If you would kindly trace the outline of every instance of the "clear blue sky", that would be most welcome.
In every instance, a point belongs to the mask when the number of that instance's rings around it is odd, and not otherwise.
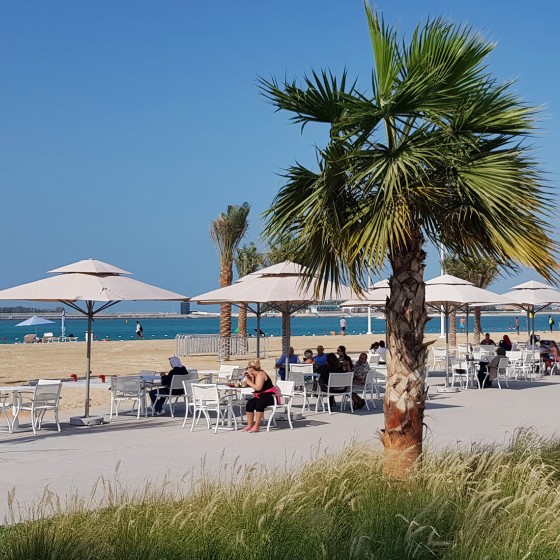
[[[2,218],[0,222],[0,289],[42,278],[47,270],[92,256],[132,271],[135,278],[191,296],[218,286],[218,262],[207,230],[211,221],[230,204],[252,204],[247,242],[260,239],[261,217],[282,184],[279,174],[296,160],[308,165],[315,161],[313,145],[321,139],[311,129],[302,136],[298,127],[288,123],[288,115],[276,112],[257,91],[257,77],[300,77],[311,69],[330,68],[337,74],[345,67],[366,89],[371,70],[371,49],[362,0],[206,2],[201,0],[156,2],[136,1],[52,2],[4,2],[0,4],[0,169]],[[377,6],[389,24],[396,23],[407,36],[417,22],[433,15],[468,23],[498,44],[491,58],[491,70],[499,80],[516,79],[515,90],[529,103],[543,106],[541,134],[534,142],[552,187],[559,181],[559,36],[560,3],[551,1],[530,4],[514,0],[451,2],[447,0],[378,1]],[[537,276],[529,271],[517,278],[504,278],[492,286],[504,292],[513,284]],[[426,278],[439,274],[436,254],[431,251]],[[144,304],[143,309],[175,309],[177,304]]]

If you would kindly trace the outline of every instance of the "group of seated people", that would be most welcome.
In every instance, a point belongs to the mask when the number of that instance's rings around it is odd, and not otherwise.
[[[498,366],[500,358],[505,357],[507,352],[511,351],[513,346],[512,342],[507,334],[504,335],[497,345],[491,337],[488,332],[479,344],[482,346],[496,346],[495,355],[490,362],[485,362],[481,361],[478,373],[478,377],[481,387],[492,387],[492,381],[497,377]],[[541,341],[537,343],[537,339],[531,335],[527,349],[532,350],[539,350],[541,361],[544,367],[544,375],[549,375],[553,366],[556,362],[560,362],[560,349],[555,341]]]
[[[323,345],[317,346],[315,355],[311,349],[305,350],[302,361],[295,353],[294,349],[290,346],[288,354],[283,353],[276,362],[277,374],[280,379],[284,380],[286,376],[286,363],[291,364],[313,364],[314,371],[319,374],[319,384],[323,390],[327,389],[330,373],[353,372],[353,385],[363,386],[370,368],[367,355],[374,354],[380,354],[379,364],[385,364],[386,349],[384,340],[372,344],[368,353],[362,351],[355,363],[347,353],[346,347],[342,345],[338,346],[336,353],[325,353]],[[355,408],[362,408],[365,404],[364,399],[353,393],[352,397]],[[334,397],[330,397],[330,405],[333,409],[336,405]]]

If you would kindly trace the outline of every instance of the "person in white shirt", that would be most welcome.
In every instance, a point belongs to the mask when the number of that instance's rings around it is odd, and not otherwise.
[[[341,335],[345,335],[345,333],[347,325],[346,319],[343,317],[340,319],[340,323]]]

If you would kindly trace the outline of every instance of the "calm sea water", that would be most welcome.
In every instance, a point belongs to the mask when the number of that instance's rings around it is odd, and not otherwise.
[[[145,339],[174,339],[177,334],[217,334],[219,330],[219,317],[201,317],[194,319],[146,319],[140,321],[144,329]],[[296,336],[329,334],[330,332],[339,330],[339,317],[295,316],[291,322],[292,334]],[[97,319],[93,325],[94,337],[98,339],[121,340],[135,339],[135,321],[120,319]],[[34,332],[34,328],[14,326],[20,321],[1,320],[0,325],[0,343],[7,344],[22,341],[25,334]],[[482,319],[482,331],[487,332],[505,332],[514,330],[514,316],[506,316],[484,315]],[[261,318],[261,328],[267,335],[281,336],[281,319],[277,317]],[[367,330],[367,317],[348,317],[347,322],[347,334],[365,334]],[[84,342],[87,320],[66,320],[66,335],[73,334]],[[40,337],[46,332],[53,332],[56,336],[61,334],[60,321],[50,325],[37,326],[37,333]],[[540,314],[535,317],[535,330],[544,330],[548,328],[547,314]],[[428,322],[426,332],[431,333],[440,332],[440,318],[434,318]],[[374,333],[385,333],[385,321],[380,319],[372,319],[372,329]],[[249,317],[248,322],[249,332],[255,334],[256,319]],[[522,331],[525,325],[525,315],[519,315]],[[472,315],[469,319],[469,332],[473,330]],[[560,316],[553,316],[558,327]],[[232,324],[235,329],[236,322],[234,317]]]

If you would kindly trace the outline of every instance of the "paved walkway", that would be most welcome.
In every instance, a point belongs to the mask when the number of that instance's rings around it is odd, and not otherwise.
[[[183,488],[202,473],[218,475],[235,464],[261,464],[291,469],[327,450],[339,450],[354,439],[380,445],[374,437],[375,431],[383,426],[381,402],[376,410],[361,410],[352,415],[348,412],[310,414],[306,412],[304,419],[295,422],[295,430],[289,430],[285,421],[269,433],[250,434],[241,432],[220,431],[216,434],[207,430],[202,420],[191,434],[189,425],[181,431],[182,417],[171,418],[167,416],[142,418],[123,416],[101,427],[81,428],[70,426],[64,417],[61,434],[51,430],[53,424],[47,423],[37,436],[27,431],[14,434],[0,433],[0,461],[2,472],[0,484],[0,520],[4,520],[9,510],[8,494],[13,492],[17,507],[25,509],[45,493],[45,489],[64,500],[74,494],[84,497],[90,496],[95,485],[101,481],[113,483],[118,478],[120,485],[133,489],[143,488],[150,481],[159,486],[166,476],[172,483],[182,479]],[[451,394],[436,394],[436,386],[443,383],[442,378],[431,378],[432,400],[428,401],[426,415],[428,449],[459,445],[465,446],[475,442],[507,442],[518,427],[532,427],[543,436],[557,433],[559,421],[560,375],[531,383],[521,382],[510,383],[510,389],[469,390]],[[104,493],[99,487],[90,503],[99,503]],[[92,411],[100,414],[107,413],[107,409]]]

